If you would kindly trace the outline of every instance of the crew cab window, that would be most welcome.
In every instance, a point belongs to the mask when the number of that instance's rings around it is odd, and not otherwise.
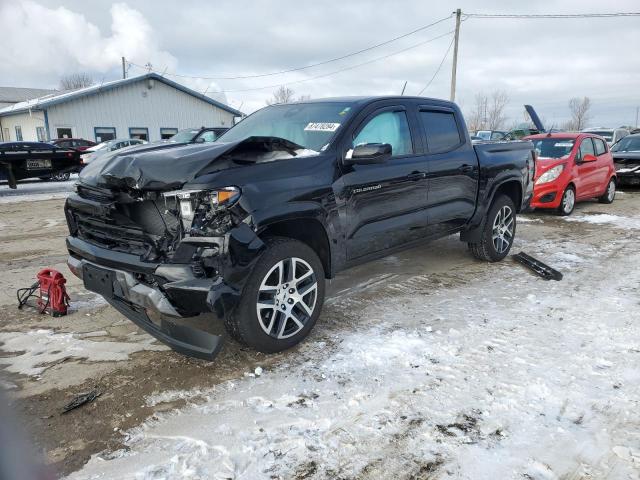
[[[583,157],[588,154],[593,155],[595,155],[595,153],[593,145],[591,138],[587,138],[582,141],[582,142],[579,149],[579,159],[585,158]]]
[[[392,157],[413,154],[413,147],[407,118],[405,112],[397,112],[387,111],[377,115],[367,122],[367,123],[358,134],[353,141],[353,146],[371,143],[386,143],[391,145],[392,149]]]
[[[420,111],[420,115],[424,129],[426,134],[429,153],[435,154],[450,151],[462,144],[462,140],[458,128],[455,116],[453,112],[434,111]]]
[[[603,140],[594,138],[593,141],[594,142],[596,155],[599,156],[603,154],[607,151],[605,143]]]

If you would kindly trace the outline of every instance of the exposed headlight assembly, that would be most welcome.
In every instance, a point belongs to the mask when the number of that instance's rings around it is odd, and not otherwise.
[[[181,218],[185,232],[193,234],[207,234],[202,229],[205,227],[224,210],[228,208],[237,202],[241,194],[239,188],[231,186],[212,190],[180,190],[163,193],[165,200],[174,199]]]
[[[536,182],[536,185],[538,185],[550,182],[556,180],[560,175],[564,169],[565,165],[562,164],[557,166],[550,169],[541,175]]]

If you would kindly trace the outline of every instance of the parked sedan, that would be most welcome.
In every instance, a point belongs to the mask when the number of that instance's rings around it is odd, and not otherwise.
[[[166,141],[176,143],[207,143],[214,142],[223,134],[228,130],[228,128],[222,127],[208,128],[203,127],[199,128],[193,128],[181,130]]]
[[[79,151],[84,151],[96,145],[96,142],[80,138],[56,138],[47,143],[50,143],[61,148],[73,148]]]
[[[611,146],[629,134],[628,130],[621,128],[616,128],[596,127],[582,130],[583,133],[588,133],[600,136],[605,139],[609,146]]]
[[[617,178],[620,185],[640,185],[640,133],[627,136],[612,146],[611,150],[617,172]]]
[[[83,152],[82,159],[83,164],[85,165],[93,161],[110,152],[134,145],[139,145],[149,143],[139,139],[123,138],[125,139],[115,139],[104,142],[87,149]]]
[[[531,208],[553,209],[562,215],[571,215],[577,201],[596,198],[602,203],[612,203],[615,197],[616,181],[616,174],[611,153],[604,139],[598,136],[582,133],[561,133],[535,134],[524,138],[533,142],[537,155],[534,192]]]

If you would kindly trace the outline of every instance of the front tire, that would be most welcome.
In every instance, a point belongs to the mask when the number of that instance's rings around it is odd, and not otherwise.
[[[324,269],[316,253],[307,245],[297,240],[281,237],[273,237],[266,240],[266,250],[256,264],[244,288],[238,305],[230,317],[225,321],[225,325],[230,334],[239,341],[264,353],[273,353],[285,350],[294,346],[303,340],[309,333],[319,317],[324,299],[325,289]]]
[[[605,204],[610,204],[614,202],[616,191],[616,183],[614,178],[611,178],[608,184],[605,192],[602,196],[598,197],[598,202]]]
[[[569,184],[563,193],[561,201],[557,211],[559,215],[564,216],[571,215],[575,207],[576,199],[576,195],[574,187]]]
[[[470,250],[476,258],[484,261],[495,262],[502,260],[507,256],[512,246],[515,237],[516,227],[516,210],[512,199],[504,194],[496,198],[489,211],[485,220],[480,242],[468,244]]]

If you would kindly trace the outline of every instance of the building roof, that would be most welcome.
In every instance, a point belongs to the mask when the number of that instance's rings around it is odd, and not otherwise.
[[[94,95],[126,85],[149,79],[156,80],[208,103],[228,112],[236,116],[242,116],[241,112],[218,101],[166,78],[156,73],[148,73],[143,75],[97,84],[91,86],[76,90],[64,92],[58,92],[26,100],[4,108],[0,108],[0,116],[4,116],[24,112],[31,110],[42,110],[51,106],[71,101],[86,96]]]
[[[57,93],[60,93],[56,90],[50,89],[10,87],[0,87],[0,103],[17,103],[36,98]]]

